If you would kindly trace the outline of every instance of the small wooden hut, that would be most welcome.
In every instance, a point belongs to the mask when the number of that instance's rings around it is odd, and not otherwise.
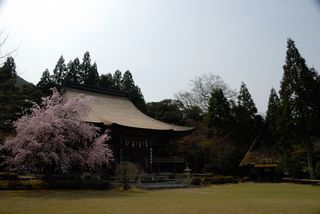
[[[241,167],[245,167],[247,168],[249,177],[254,180],[261,181],[274,181],[276,178],[276,174],[275,170],[278,165],[279,161],[278,155],[270,145],[262,141],[258,141],[256,140],[251,146],[247,153],[246,153],[239,166]]]

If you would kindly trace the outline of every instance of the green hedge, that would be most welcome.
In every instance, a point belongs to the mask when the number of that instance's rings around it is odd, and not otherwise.
[[[18,179],[18,175],[16,174],[11,173],[7,172],[0,172],[0,180],[7,180]]]
[[[193,177],[191,183],[194,185],[201,185],[218,184],[234,183],[238,183],[240,181],[232,176],[223,176],[215,175],[217,176],[206,177],[208,176],[202,177]]]
[[[50,182],[38,179],[25,180],[19,179],[14,179],[10,180],[0,180],[0,190],[12,190],[33,189],[110,189],[111,187],[110,182],[103,180],[97,180],[99,179],[93,180],[60,180],[50,181]]]
[[[111,187],[110,182],[104,180],[98,179],[91,179],[89,180],[59,180],[47,182],[45,184],[45,188],[50,189],[110,189]]]
[[[11,180],[0,180],[0,189],[3,190],[10,190],[27,189],[39,189],[43,188],[44,184],[44,182],[43,181],[38,179],[26,180],[13,179]]]

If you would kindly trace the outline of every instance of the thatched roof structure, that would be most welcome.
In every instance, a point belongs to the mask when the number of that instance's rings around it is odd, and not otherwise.
[[[278,155],[276,154],[272,148],[261,141],[259,142],[255,141],[252,145],[240,163],[239,166],[245,166],[249,165],[253,166],[257,168],[275,167],[278,165],[279,161]]]
[[[115,125],[120,126],[131,128],[150,130],[160,131],[181,132],[186,132],[190,131],[194,129],[193,127],[187,127],[174,125],[159,121],[148,116],[143,113],[137,109],[134,105],[128,98],[127,94],[117,91],[106,90],[102,90],[98,88],[86,87],[80,85],[68,84],[66,83],[63,94],[67,101],[68,100],[78,96],[85,97],[89,97],[90,101],[91,101],[90,106],[92,110],[89,113],[85,121],[95,123],[102,123],[107,126]]]

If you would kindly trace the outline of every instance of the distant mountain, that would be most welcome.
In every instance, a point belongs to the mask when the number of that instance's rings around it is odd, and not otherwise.
[[[14,84],[18,87],[20,87],[26,85],[33,85],[33,84],[28,82],[19,76],[17,74],[16,80],[16,84]]]

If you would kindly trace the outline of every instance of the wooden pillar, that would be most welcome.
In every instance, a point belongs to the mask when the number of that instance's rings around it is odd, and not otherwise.
[[[123,142],[123,137],[120,137],[120,163],[122,163],[123,159],[123,147],[122,142],[123,144],[122,140]]]
[[[272,177],[274,183],[276,180],[275,168],[272,168],[272,172],[271,170],[272,174]]]
[[[152,173],[152,169],[153,159],[153,153],[152,149],[153,151],[152,146],[150,142],[149,159],[150,157],[150,173]]]
[[[136,144],[135,141],[132,140],[131,143],[131,155],[130,153],[131,157],[131,162],[135,162],[135,160],[134,157],[135,159],[134,155],[135,157],[134,152]]]
[[[157,174],[161,173],[160,172],[160,166],[158,165],[160,165],[158,161],[157,163]]]

